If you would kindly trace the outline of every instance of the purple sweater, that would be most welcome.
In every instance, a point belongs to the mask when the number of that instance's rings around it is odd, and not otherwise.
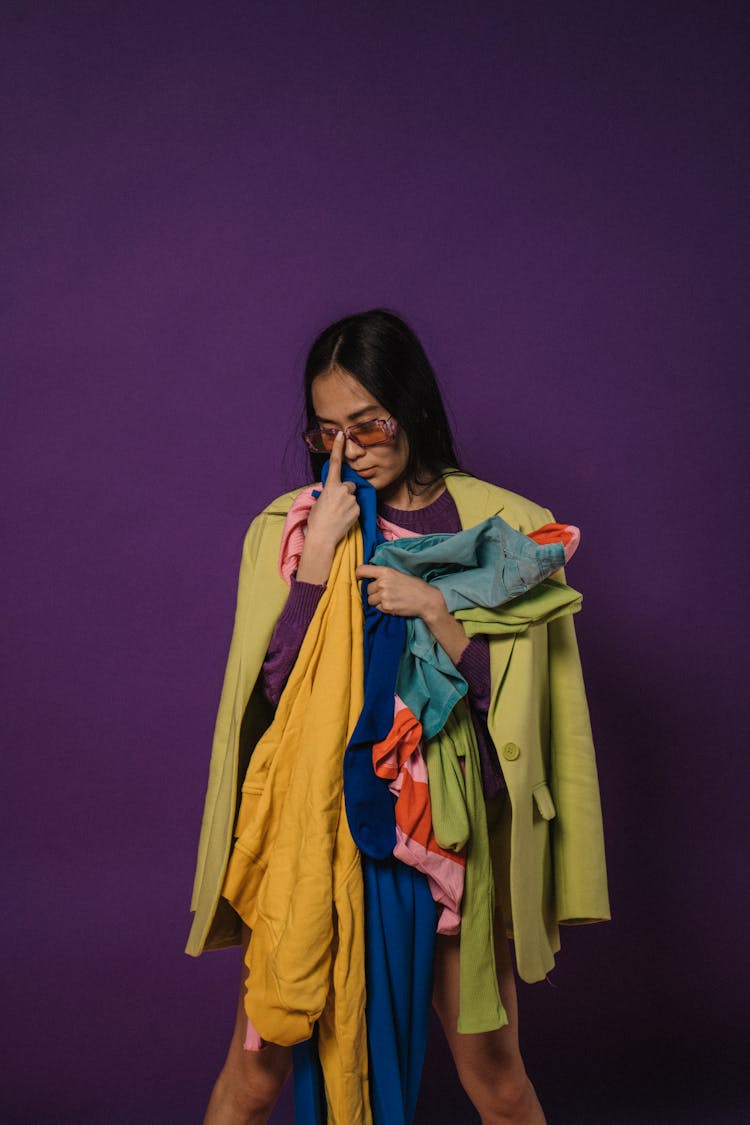
[[[289,597],[275,627],[261,672],[264,695],[273,706],[277,705],[325,586],[298,581],[293,576]],[[490,699],[490,671],[488,642],[485,636],[475,636],[469,642],[455,668],[467,680],[469,704],[479,747],[485,797],[495,796],[503,787],[502,775],[497,755],[492,746],[486,720]],[[447,490],[428,506],[414,510],[400,510],[385,504],[379,505],[379,511],[389,521],[418,534],[453,533],[461,530],[459,515],[453,498]]]

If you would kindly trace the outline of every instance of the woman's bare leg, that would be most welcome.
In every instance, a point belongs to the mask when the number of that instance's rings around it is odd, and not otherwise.
[[[545,1125],[545,1117],[533,1087],[526,1074],[519,1047],[517,995],[509,947],[499,910],[495,917],[495,951],[500,994],[509,1019],[508,1025],[496,1031],[478,1034],[461,1034],[456,1031],[459,1009],[459,938],[438,936],[437,940],[433,1002],[452,1052],[462,1086],[480,1115],[483,1125]]]
[[[249,938],[249,930],[243,927],[243,961],[238,1009],[232,1038],[225,1062],[214,1086],[204,1120],[204,1125],[263,1125],[268,1119],[291,1068],[291,1048],[268,1044],[259,1052],[245,1051],[243,1047],[247,1021],[244,1006],[246,967],[244,961],[244,954]]]

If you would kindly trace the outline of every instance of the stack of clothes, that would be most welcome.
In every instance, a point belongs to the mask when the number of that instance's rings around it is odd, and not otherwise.
[[[392,617],[368,605],[366,581],[359,586],[354,571],[363,562],[392,567],[436,585],[470,637],[518,634],[580,608],[580,594],[551,577],[570,558],[580,539],[576,527],[550,523],[525,536],[496,515],[455,533],[420,535],[377,514],[375,489],[345,465],[342,478],[354,481],[362,517],[340,544],[271,723],[254,748],[242,786],[242,796],[222,894],[253,933],[247,951],[247,1049],[262,1049],[264,1041],[295,1046],[295,1106],[298,1121],[406,1125],[414,1115],[426,1043],[435,934],[460,934],[460,1032],[492,1031],[508,1022],[497,987],[493,949],[494,885],[484,801],[502,786],[498,760],[486,729],[467,706],[467,681],[420,620]],[[315,490],[299,492],[285,519],[279,567],[284,580],[292,583]]]

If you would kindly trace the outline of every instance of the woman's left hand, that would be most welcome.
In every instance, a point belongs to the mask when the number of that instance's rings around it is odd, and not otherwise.
[[[389,567],[366,564],[356,567],[356,579],[371,579],[368,589],[368,602],[385,613],[405,617],[418,617],[422,619],[454,664],[458,663],[469,642],[463,624],[450,613],[439,589],[414,576],[406,575]]]
[[[439,590],[417,577],[404,574],[390,567],[366,564],[356,567],[356,579],[370,579],[368,590],[368,603],[385,613],[405,617],[419,617],[423,619],[433,619],[436,615],[441,616],[448,613],[443,597]]]

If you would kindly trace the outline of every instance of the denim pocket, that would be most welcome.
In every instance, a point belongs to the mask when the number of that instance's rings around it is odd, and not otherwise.
[[[538,585],[542,580],[541,570],[535,559],[530,557],[512,557],[506,555],[503,567],[503,581],[509,600],[525,593],[530,589]]]

